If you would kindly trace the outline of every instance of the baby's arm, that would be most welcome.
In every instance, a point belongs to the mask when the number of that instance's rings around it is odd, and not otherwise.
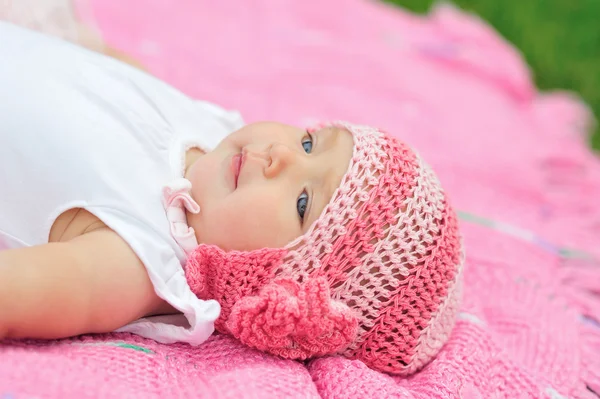
[[[46,339],[67,337],[85,333],[99,333],[112,331],[143,316],[153,313],[165,303],[155,293],[143,264],[126,242],[110,229],[102,228],[62,243],[52,243],[33,247],[0,252],[0,338],[41,338]]]

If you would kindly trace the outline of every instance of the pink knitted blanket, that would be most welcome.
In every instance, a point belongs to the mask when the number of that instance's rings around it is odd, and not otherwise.
[[[206,0],[94,0],[84,11],[88,22],[96,24],[110,44],[138,57],[152,72],[191,95],[241,110],[248,120],[271,119],[303,124],[322,119],[344,119],[381,126],[414,144],[437,171],[460,213],[467,251],[463,308],[449,343],[431,364],[411,378],[395,378],[372,371],[359,362],[330,356],[303,364],[279,359],[243,347],[228,337],[216,336],[203,346],[161,345],[134,336],[116,334],[50,342],[7,342],[0,344],[0,398],[167,398],[171,397],[230,398],[597,398],[600,393],[600,210],[600,160],[586,148],[584,131],[591,118],[584,105],[567,93],[538,94],[520,54],[480,20],[449,8],[438,8],[424,18],[364,0],[329,0],[312,7],[312,2],[290,0],[237,2]]]

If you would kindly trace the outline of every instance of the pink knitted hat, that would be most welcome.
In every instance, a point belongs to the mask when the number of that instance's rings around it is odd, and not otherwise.
[[[223,309],[214,327],[220,332],[233,335],[247,345],[287,358],[302,359],[331,354],[337,354],[361,360],[373,369],[395,374],[411,374],[431,360],[447,340],[453,326],[460,298],[463,255],[456,217],[434,173],[407,145],[377,129],[340,122],[331,125],[346,129],[354,135],[354,152],[348,170],[330,202],[308,232],[283,248],[226,252],[214,246],[200,245],[190,254],[185,271],[190,286],[199,299],[218,299]]]

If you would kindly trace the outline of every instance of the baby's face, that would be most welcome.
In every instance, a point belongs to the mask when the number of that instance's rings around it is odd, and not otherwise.
[[[329,202],[347,170],[353,153],[353,139],[351,133],[344,129],[330,127],[317,131],[311,136],[306,130],[273,122],[263,122],[248,125],[228,136],[211,152],[202,156],[187,169],[186,176],[192,183],[192,197],[200,206],[200,214],[188,214],[188,224],[195,229],[199,243],[216,245],[225,250],[239,250],[248,251],[267,247],[272,248],[282,247],[307,231]]]

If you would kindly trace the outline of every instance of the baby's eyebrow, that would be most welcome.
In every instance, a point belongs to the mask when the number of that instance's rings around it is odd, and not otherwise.
[[[319,144],[322,148],[320,149],[323,151],[331,149],[336,143],[337,139],[339,135],[339,129],[333,126],[326,129],[326,132],[322,133],[319,134],[322,135],[326,135]]]
[[[332,182],[332,175],[333,165],[329,165],[325,170],[325,176],[319,179],[319,189],[314,191],[313,205],[310,208],[310,213],[308,219],[311,222],[306,225],[310,226],[320,215],[322,211],[327,205],[331,199],[338,186]],[[329,127],[324,131],[318,133],[321,140],[318,140],[318,152],[325,152],[331,149],[335,146],[338,137],[340,133],[340,129],[336,127]],[[319,206],[317,207],[317,202]]]

